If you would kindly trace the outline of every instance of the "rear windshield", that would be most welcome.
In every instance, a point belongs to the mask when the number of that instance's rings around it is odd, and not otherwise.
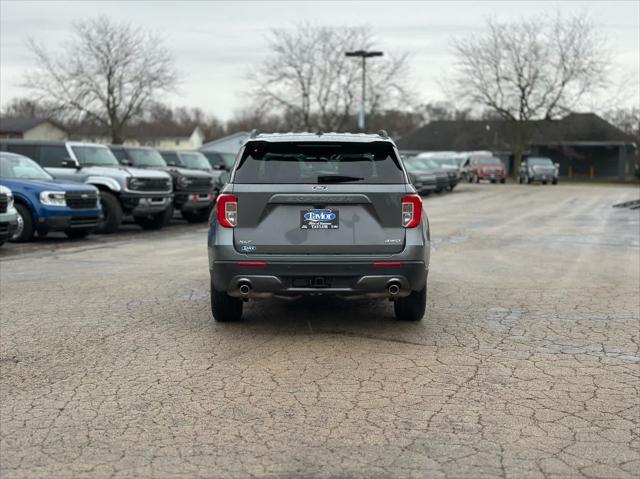
[[[501,163],[499,159],[497,158],[491,157],[488,157],[484,158],[477,159],[474,161],[478,164],[489,165],[494,165],[499,164]]]
[[[554,166],[552,161],[548,158],[532,157],[527,160],[530,165],[545,166]]]
[[[267,184],[272,183],[295,184],[341,183],[380,184],[404,184],[404,176],[392,145],[386,142],[356,143],[272,143],[259,141],[247,144],[235,173],[234,182],[242,184]]]

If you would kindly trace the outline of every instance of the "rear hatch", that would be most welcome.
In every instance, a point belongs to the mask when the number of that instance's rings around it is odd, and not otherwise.
[[[384,141],[361,142],[274,142],[254,141],[247,144],[234,175],[232,194],[237,198],[238,223],[234,230],[234,244],[238,252],[258,254],[393,254],[403,250],[406,232],[402,226],[402,198],[408,193],[404,175],[392,144]]]

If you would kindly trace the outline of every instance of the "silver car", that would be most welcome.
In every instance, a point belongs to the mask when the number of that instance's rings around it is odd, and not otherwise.
[[[526,183],[530,184],[536,181],[546,184],[550,182],[554,185],[558,183],[559,169],[559,163],[554,164],[551,159],[544,157],[529,157],[521,162],[519,177],[519,183]]]
[[[349,134],[269,134],[252,136],[242,147],[228,183],[222,190],[217,202],[217,211],[211,216],[208,240],[209,265],[211,281],[211,306],[214,318],[219,321],[240,320],[244,301],[272,297],[294,298],[307,295],[335,296],[345,298],[374,298],[393,301],[397,319],[415,321],[423,318],[426,306],[430,237],[428,220],[420,197],[409,180],[395,145],[383,131],[377,135]]]

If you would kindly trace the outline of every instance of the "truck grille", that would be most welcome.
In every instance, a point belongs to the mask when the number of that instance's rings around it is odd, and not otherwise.
[[[159,178],[138,178],[138,184],[134,190],[141,191],[171,191],[170,181],[169,179]]]
[[[211,187],[211,182],[210,178],[201,178],[197,177],[199,178],[190,178],[190,187],[195,188],[207,188]]]
[[[97,192],[68,192],[65,194],[65,198],[67,206],[72,209],[88,209],[97,207]]]
[[[0,213],[6,213],[8,206],[8,198],[6,194],[4,193],[0,193]]]

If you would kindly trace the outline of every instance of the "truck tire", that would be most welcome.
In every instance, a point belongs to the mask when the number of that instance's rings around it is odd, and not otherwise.
[[[558,179],[556,178],[555,177],[552,181],[552,185],[557,185],[558,183]]]
[[[503,184],[507,183],[506,182],[506,180],[507,179],[504,178],[500,179],[500,183]]]
[[[217,291],[214,286],[213,281],[211,281],[211,310],[214,320],[221,322],[227,322],[238,321],[242,318],[243,302],[241,299],[229,296],[225,291]]]
[[[75,228],[77,229],[68,229],[64,231],[64,233],[68,238],[73,239],[82,239],[87,237],[94,229],[95,228],[79,228],[81,229]]]
[[[406,297],[398,299],[394,301],[394,309],[397,320],[404,321],[420,321],[423,317],[426,310],[427,288],[425,283],[424,287],[418,291],[412,291],[410,295]]]
[[[104,219],[97,228],[97,232],[105,234],[109,234],[117,232],[120,228],[122,222],[123,212],[118,198],[110,192],[100,191],[100,202],[102,207]]]
[[[210,213],[210,208],[203,208],[198,210],[192,211],[185,211],[181,212],[183,218],[190,223],[198,223],[207,221],[209,217]]]
[[[137,224],[146,230],[157,230],[162,228],[166,225],[167,221],[167,210],[150,215],[144,216],[135,216],[134,219]]]
[[[27,242],[32,240],[34,235],[34,222],[29,208],[20,203],[15,203],[15,207],[17,211],[17,217],[18,224],[16,229],[10,240],[13,242]]]

